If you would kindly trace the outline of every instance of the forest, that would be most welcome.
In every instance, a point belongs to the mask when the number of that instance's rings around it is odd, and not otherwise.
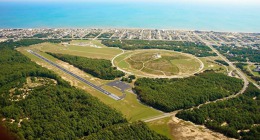
[[[14,137],[16,139],[22,140],[47,139],[78,139],[103,130],[116,124],[127,124],[126,120],[120,113],[101,102],[96,98],[85,92],[69,85],[69,83],[63,80],[54,73],[38,65],[14,49],[14,45],[20,44],[31,45],[42,41],[38,41],[22,40],[19,42],[0,43],[0,121],[0,125],[5,127]],[[58,82],[56,84],[48,84],[37,86],[33,86],[29,89],[25,89],[26,79],[31,76],[33,80],[38,77],[46,78],[50,78]],[[155,132],[148,129],[141,129],[146,126],[141,125],[136,127],[136,128],[140,127],[140,133],[147,134],[147,137],[156,136]],[[29,95],[23,97],[16,101],[11,100],[11,96],[21,94],[25,92]],[[124,135],[129,136],[133,134],[129,131],[125,131]],[[11,92],[15,90],[15,94]]]
[[[259,107],[260,99],[260,90],[256,88],[253,84],[249,84],[249,86],[245,92],[245,93],[229,100],[219,101],[215,103],[211,103],[192,110],[187,110],[179,112],[176,116],[182,119],[193,122],[197,124],[203,124],[207,127],[213,130],[221,133],[227,136],[237,138],[244,140],[256,140],[260,138],[260,105]]]
[[[101,79],[109,80],[113,80],[118,77],[121,77],[125,75],[124,73],[116,69],[116,67],[112,67],[111,61],[109,60],[101,59],[85,58],[87,57],[74,56],[65,54],[61,54],[49,53],[48,51],[48,53],[56,58],[69,63],[69,64],[73,65],[86,72],[87,73],[91,74],[92,76],[97,77]]]
[[[222,60],[215,60],[216,62],[226,66],[230,66],[229,65],[226,61]]]
[[[102,130],[97,133],[94,133],[88,136],[83,138],[83,140],[117,140],[115,139],[122,140],[168,140],[166,137],[159,135],[152,131],[147,127],[145,123],[141,122],[135,122],[131,124],[129,124],[125,123],[112,126]],[[139,131],[142,130],[144,131]]]
[[[189,53],[194,55],[198,57],[215,56],[217,56],[209,47],[203,44],[190,42],[174,41],[158,41],[154,40],[150,41],[144,40],[102,40],[102,44],[103,44],[109,47],[118,47],[126,50],[143,49],[161,49],[172,50],[180,52]]]
[[[48,71],[30,61],[30,59],[24,56],[20,53],[18,51],[12,50],[16,47],[25,46],[29,46],[29,45],[41,43],[45,41],[50,41],[48,40],[43,40],[31,39],[33,40],[25,39],[27,40],[23,40],[15,42],[12,41],[0,43],[0,48],[1,52],[0,59],[0,87],[22,77],[33,76],[39,76],[51,78],[56,79],[61,83],[65,82],[59,79],[57,75],[50,71]]]
[[[231,46],[221,45],[223,46],[212,46],[215,48],[221,53],[225,55],[230,61],[239,62],[247,62],[247,58],[250,62],[255,62],[260,63],[260,50],[254,49],[251,47],[246,48],[244,47]]]
[[[243,86],[242,80],[235,78],[229,77],[221,73],[216,73],[213,71],[206,71],[206,72],[190,77],[186,78],[174,79],[159,79],[139,78],[135,83],[134,89],[137,93],[138,97],[142,102],[162,111],[169,112],[180,109],[186,109],[195,106],[199,105],[208,101],[213,101],[230,95],[235,94],[242,89],[242,84]]]

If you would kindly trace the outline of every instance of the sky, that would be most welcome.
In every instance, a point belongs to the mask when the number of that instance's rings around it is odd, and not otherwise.
[[[241,5],[245,5],[243,4],[249,5],[253,5],[257,4],[260,5],[260,0],[0,0],[0,2],[66,2],[64,1],[69,2],[122,2],[120,3],[127,2],[150,2],[167,3],[172,3],[176,2],[187,3],[195,3],[212,4],[224,4]]]

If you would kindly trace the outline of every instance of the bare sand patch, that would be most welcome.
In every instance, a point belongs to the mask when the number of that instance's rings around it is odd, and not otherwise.
[[[234,140],[236,139],[226,137],[222,134],[218,133],[208,129],[204,126],[198,125],[193,124],[195,123],[184,121],[174,116],[173,116],[170,122],[169,123],[171,129],[171,133],[174,138],[174,139],[179,140]]]

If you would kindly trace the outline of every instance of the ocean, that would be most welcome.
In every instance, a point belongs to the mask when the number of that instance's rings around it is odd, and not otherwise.
[[[0,2],[0,28],[138,28],[161,29],[172,29],[195,30],[224,31],[241,32],[260,32],[260,10],[259,6],[242,6],[208,5],[180,3],[166,3],[162,4],[156,3],[129,3],[131,2],[123,3],[101,3],[96,2],[68,3],[36,3],[6,2]]]

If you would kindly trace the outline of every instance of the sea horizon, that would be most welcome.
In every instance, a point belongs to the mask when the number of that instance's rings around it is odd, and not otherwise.
[[[118,29],[153,29],[176,30],[193,30],[205,31],[228,32],[260,33],[260,28],[259,24],[260,22],[260,10],[255,6],[236,6],[232,7],[220,5],[205,5],[195,4],[173,3],[129,3],[109,3],[91,2],[79,3],[62,3],[58,2],[52,3],[40,3],[0,2],[0,28],[3,29],[15,28],[19,29],[50,28],[70,28],[75,29],[98,28],[105,29],[109,28]]]

